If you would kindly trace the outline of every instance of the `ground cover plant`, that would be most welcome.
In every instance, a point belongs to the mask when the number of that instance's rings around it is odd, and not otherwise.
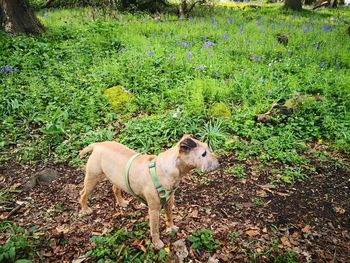
[[[345,8],[312,12],[307,10],[297,13],[285,11],[276,5],[257,6],[234,5],[229,8],[197,8],[187,21],[178,21],[175,15],[163,14],[159,20],[146,13],[115,13],[107,15],[100,10],[88,8],[39,10],[38,17],[48,31],[40,37],[20,36],[14,37],[0,32],[0,160],[2,167],[0,203],[5,214],[18,206],[16,202],[26,179],[45,164],[66,165],[77,168],[83,166],[77,152],[90,143],[105,140],[117,140],[140,152],[155,153],[172,146],[186,132],[206,141],[228,163],[217,175],[229,183],[223,183],[228,190],[218,194],[207,209],[201,210],[184,207],[183,213],[195,221],[194,225],[189,224],[180,235],[187,243],[192,259],[204,260],[215,253],[225,255],[219,259],[229,261],[234,257],[254,261],[261,260],[283,262],[283,255],[292,262],[315,259],[322,249],[325,261],[334,250],[325,250],[330,243],[314,244],[315,249],[295,243],[311,242],[309,236],[318,237],[320,230],[303,228],[311,223],[306,219],[294,229],[285,225],[296,221],[288,221],[288,214],[280,222],[261,219],[257,212],[247,218],[251,222],[240,221],[240,225],[247,225],[246,229],[228,223],[228,219],[240,218],[247,203],[252,204],[248,208],[268,216],[272,210],[275,214],[279,204],[284,202],[279,187],[293,196],[289,185],[304,187],[303,181],[319,177],[325,170],[330,177],[333,171],[342,171],[333,180],[342,187],[337,196],[346,191],[348,156],[350,152],[350,81],[349,76],[350,54],[347,27],[350,21],[350,10]],[[116,231],[100,238],[82,238],[84,221],[74,218],[74,223],[78,222],[75,231],[81,235],[76,243],[66,240],[69,236],[76,241],[71,232],[54,227],[53,242],[48,235],[33,244],[30,231],[23,234],[23,239],[8,237],[2,240],[0,250],[11,248],[2,254],[4,259],[18,260],[23,255],[32,259],[49,260],[56,251],[69,251],[66,257],[72,259],[78,251],[93,260],[98,258],[115,259],[122,255],[126,258],[131,255],[141,261],[170,259],[177,253],[170,247],[159,255],[146,245],[132,228],[123,232],[131,222],[115,223],[109,211],[108,226],[95,225],[102,235],[104,227]],[[347,256],[343,248],[349,241],[348,203],[333,203],[325,196],[324,207],[332,206],[332,216],[325,219],[336,221],[342,228],[334,231],[343,236],[338,249],[339,258]],[[195,191],[198,198],[215,187],[215,173],[208,176],[195,173],[187,179],[187,184],[180,194],[180,200],[187,201],[186,193]],[[64,225],[75,212],[74,201],[58,200],[55,196],[49,216],[57,216],[57,221]],[[256,189],[253,193],[245,192],[246,198],[225,198],[238,203],[231,207],[217,207],[227,191],[233,195],[239,194],[236,185]],[[214,229],[215,237],[208,231],[203,241],[200,237],[200,229],[207,229],[211,224],[199,219],[198,213],[204,217],[223,217],[218,221],[231,227]],[[274,103],[288,108],[288,114],[274,113],[268,122],[259,121],[257,116],[267,112]],[[78,179],[61,178],[59,184],[70,188],[68,196],[74,199],[82,176],[81,172]],[[39,203],[47,199],[42,194],[48,186],[39,185],[35,191]],[[110,240],[128,244],[118,252]],[[80,241],[89,244],[84,250],[73,249]],[[27,199],[16,211],[34,206]],[[12,249],[18,245],[24,252],[16,256]],[[131,221],[144,219],[145,214],[141,211]],[[65,219],[54,213],[58,210],[65,211]],[[41,241],[40,254],[32,251]],[[21,228],[11,236],[22,236]],[[11,175],[12,165],[20,170]],[[13,220],[20,219],[22,215],[14,213]],[[38,226],[48,228],[44,220]],[[29,222],[24,221],[22,227],[29,227]],[[64,167],[63,171],[72,172],[71,168]],[[257,227],[258,218],[264,222]],[[275,230],[271,224],[280,223]],[[192,248],[196,243],[201,249]],[[271,235],[265,239],[259,235]],[[169,244],[177,239],[169,239]]]

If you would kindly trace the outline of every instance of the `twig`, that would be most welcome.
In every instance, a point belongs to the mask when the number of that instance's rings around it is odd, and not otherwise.
[[[10,213],[6,215],[4,219],[6,220],[8,219],[13,215],[19,210],[20,210],[21,207],[22,209],[23,204],[20,204],[18,205],[13,209],[9,212]]]

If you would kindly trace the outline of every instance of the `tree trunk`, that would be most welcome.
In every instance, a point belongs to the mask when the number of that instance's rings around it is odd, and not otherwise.
[[[179,5],[179,19],[186,19],[187,11],[187,4],[186,0],[181,0],[180,4]]]
[[[289,9],[296,11],[301,11],[302,9],[302,5],[301,0],[285,0],[284,6]]]
[[[23,33],[30,34],[40,34],[45,31],[43,26],[35,16],[33,12],[28,7],[26,0],[0,0],[0,7],[2,14],[2,24],[1,24],[5,31],[14,34],[19,34]]]

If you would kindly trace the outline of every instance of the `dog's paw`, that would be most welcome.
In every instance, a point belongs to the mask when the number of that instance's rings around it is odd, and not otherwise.
[[[79,216],[82,217],[88,215],[89,215],[94,211],[92,209],[88,207],[87,209],[82,210],[79,212]]]
[[[124,208],[126,208],[128,206],[129,202],[129,201],[124,200],[118,203],[119,205],[120,206]]]
[[[171,236],[175,235],[179,228],[177,226],[173,225],[171,226],[166,228],[166,232],[171,235],[173,235]]]
[[[153,243],[153,247],[158,250],[159,250],[164,247],[164,242],[163,244],[162,240],[159,239],[157,242],[151,242]]]

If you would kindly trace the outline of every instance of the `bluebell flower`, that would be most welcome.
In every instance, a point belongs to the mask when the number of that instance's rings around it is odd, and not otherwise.
[[[182,42],[182,46],[186,49],[188,49],[188,43],[184,42]]]
[[[192,52],[188,52],[187,54],[187,58],[189,61],[192,57],[193,56]]]
[[[214,47],[215,45],[216,44],[210,41],[205,41],[204,43],[204,47],[207,48]]]
[[[259,60],[258,56],[254,54],[253,56],[253,60],[254,60],[256,64],[257,62],[258,64]]]
[[[244,34],[243,33],[243,26],[241,26],[239,32],[240,35]]]
[[[304,25],[304,30],[303,31],[305,34],[309,32],[310,31],[308,26]]]
[[[147,56],[151,57],[153,54],[153,52],[149,50],[146,52]]]
[[[231,17],[229,17],[227,21],[230,25],[231,24],[233,23],[233,18]]]
[[[0,69],[0,74],[6,74],[15,72],[15,70],[12,66],[6,65]]]
[[[203,65],[201,65],[197,67],[196,70],[197,71],[202,71],[200,72],[204,71],[205,66]]]
[[[222,38],[223,42],[224,41],[228,38],[228,34],[225,33]]]
[[[333,30],[332,29],[332,27],[325,25],[323,25],[322,28],[323,31],[326,32]]]
[[[262,21],[261,23],[260,21],[256,23],[258,27],[259,26],[262,26]]]

